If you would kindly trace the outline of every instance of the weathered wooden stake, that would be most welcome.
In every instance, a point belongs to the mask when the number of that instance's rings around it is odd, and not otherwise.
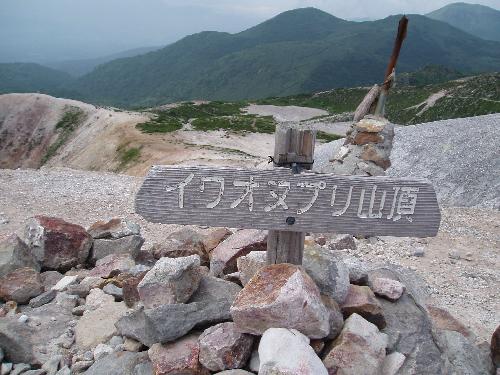
[[[316,136],[315,130],[305,128],[301,128],[297,125],[285,123],[277,125],[275,136],[274,162],[276,166],[290,167],[299,174],[302,169],[311,170],[314,159],[314,151]],[[302,261],[304,246],[305,232],[282,231],[270,230],[268,235],[267,248],[267,260],[268,264],[288,263],[300,265]],[[291,216],[287,218],[287,222],[291,227],[295,221],[295,217]]]

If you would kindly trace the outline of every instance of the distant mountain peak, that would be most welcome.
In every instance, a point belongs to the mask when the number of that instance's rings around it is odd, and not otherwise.
[[[487,40],[500,41],[500,11],[484,5],[460,2],[449,4],[426,15],[427,17],[447,23],[468,33]]]

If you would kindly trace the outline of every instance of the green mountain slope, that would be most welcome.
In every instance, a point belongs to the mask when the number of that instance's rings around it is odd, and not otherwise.
[[[41,92],[56,95],[67,91],[60,89],[64,85],[73,80],[69,74],[33,63],[0,63],[0,94],[5,93],[14,93]]]
[[[453,3],[430,13],[426,15],[433,19],[449,23],[449,24],[475,36],[488,40],[500,41],[500,11],[489,7],[477,4],[457,3]]]
[[[189,36],[158,51],[135,57],[116,60],[98,67],[92,72],[75,81],[69,88],[80,93],[77,99],[120,106],[148,106],[160,103],[197,99],[237,100],[289,95],[305,92],[321,91],[337,87],[350,87],[369,84],[380,81],[390,53],[399,16],[394,16],[381,20],[369,22],[351,22],[340,19],[314,8],[306,8],[283,13],[272,19],[238,34],[214,32],[205,32]],[[497,70],[500,65],[500,43],[482,40],[459,30],[445,23],[417,15],[411,15],[408,38],[402,52],[399,65],[399,72],[416,70],[430,64],[447,66],[466,73]]]

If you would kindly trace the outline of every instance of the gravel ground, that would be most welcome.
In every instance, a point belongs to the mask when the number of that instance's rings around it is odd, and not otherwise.
[[[358,242],[358,250],[350,251],[353,255],[369,260],[386,261],[411,267],[428,282],[430,292],[435,304],[449,309],[469,326],[482,338],[488,339],[494,329],[500,322],[500,272],[500,214],[497,210],[462,208],[444,208],[441,230],[436,238],[418,239],[385,237],[378,239],[362,240]],[[37,214],[56,216],[87,227],[95,221],[116,216],[126,217],[141,223],[146,241],[145,248],[155,242],[161,242],[163,238],[178,227],[148,223],[134,213],[133,200],[143,178],[108,173],[80,171],[62,168],[40,170],[0,170],[0,235],[10,232],[21,232],[26,219]],[[423,257],[412,256],[417,250],[424,253]]]

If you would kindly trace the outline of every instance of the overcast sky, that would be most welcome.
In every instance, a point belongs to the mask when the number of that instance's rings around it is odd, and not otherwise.
[[[296,8],[313,6],[345,19],[380,19],[392,14],[409,13],[418,13],[423,14],[455,1],[448,0],[249,0],[0,0],[0,62],[11,61],[34,61],[38,62],[97,57],[115,53],[128,49],[147,46],[161,46],[177,40],[186,35],[206,30],[238,32],[265,20],[281,12]],[[471,3],[478,3],[500,9],[500,0],[476,0]]]

